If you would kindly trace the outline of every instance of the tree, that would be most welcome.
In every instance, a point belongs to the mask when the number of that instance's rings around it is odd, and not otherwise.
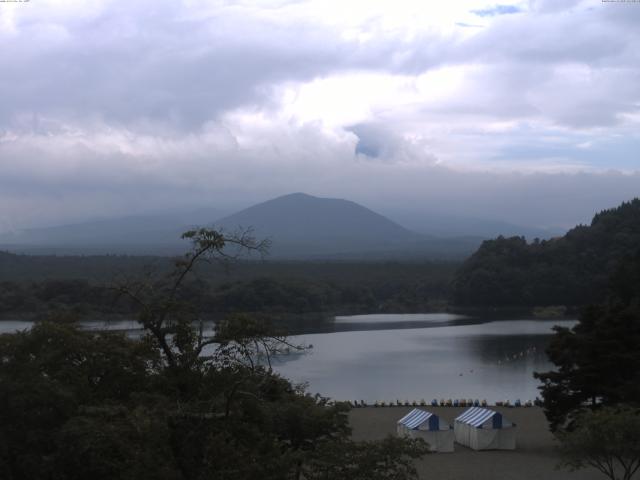
[[[56,459],[60,449],[58,434],[87,407],[106,404],[123,405],[131,403],[136,392],[151,391],[160,365],[158,352],[147,343],[130,341],[121,334],[103,333],[98,335],[79,331],[74,325],[43,322],[35,326],[30,332],[0,335],[0,466],[0,471],[10,472],[1,478],[16,479],[49,479],[56,470]]]
[[[202,229],[184,234],[193,241],[193,250],[179,260],[168,276],[120,282],[115,289],[139,305],[139,320],[146,333],[137,341],[122,334],[81,331],[72,323],[39,323],[30,331],[0,337],[0,475],[10,480],[73,480],[82,478],[140,480],[227,480],[246,479],[359,478],[382,480],[416,477],[411,461],[427,452],[426,443],[398,439],[361,444],[350,441],[346,405],[309,393],[276,374],[270,367],[269,357],[288,348],[298,348],[266,323],[247,316],[231,316],[220,324],[214,336],[206,336],[198,324],[198,312],[181,296],[185,278],[206,258],[228,259],[227,245],[246,250],[261,250],[264,245],[247,236],[227,237],[216,231]]]
[[[609,407],[604,407],[594,411],[587,411],[580,415],[577,421],[577,427],[571,431],[563,432],[559,437],[561,441],[562,465],[572,470],[576,470],[589,466],[594,467],[612,480],[630,480],[640,467],[640,410],[626,407],[613,408]]]
[[[198,318],[191,305],[181,300],[180,294],[187,276],[193,272],[199,262],[212,260],[227,261],[245,253],[256,252],[263,254],[269,249],[269,240],[257,241],[250,229],[240,231],[234,234],[227,235],[219,231],[203,228],[185,232],[181,237],[192,242],[192,250],[176,260],[174,268],[164,279],[148,278],[141,281],[126,279],[118,284],[115,288],[117,292],[133,301],[139,308],[139,321],[152,341],[158,345],[169,368],[188,370],[197,363],[201,362],[200,355],[205,347],[216,342],[213,338],[205,339],[201,332],[195,333],[192,324]]]
[[[622,403],[640,405],[640,310],[640,253],[623,261],[610,280],[610,295],[604,304],[590,306],[584,310],[577,324],[572,329],[558,328],[547,350],[550,360],[558,367],[552,371],[534,374],[543,382],[541,388],[545,412],[553,431],[560,430],[566,427],[570,428],[575,417],[585,409]]]

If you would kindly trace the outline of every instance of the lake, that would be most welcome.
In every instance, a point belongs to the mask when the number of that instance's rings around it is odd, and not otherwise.
[[[308,382],[310,391],[339,400],[392,401],[415,401],[445,398],[461,398],[486,399],[490,402],[509,400],[532,400],[539,395],[532,372],[550,370],[552,366],[544,353],[555,325],[570,327],[576,323],[571,320],[501,320],[481,319],[448,314],[382,314],[374,315],[340,316],[323,328],[329,332],[291,336],[292,343],[314,346],[307,353],[276,357],[273,363],[275,370],[296,383]],[[138,332],[136,323],[131,321],[113,322],[82,322],[83,329],[125,330],[134,335]],[[30,327],[31,322],[1,321],[0,334]],[[206,330],[211,331],[213,324],[207,323]]]
[[[292,340],[301,344],[310,344],[314,347],[306,354],[278,358],[274,364],[277,371],[295,382],[308,382],[309,390],[338,400],[393,401],[450,398],[486,399],[490,402],[519,399],[523,401],[535,399],[539,394],[537,389],[538,383],[532,376],[534,371],[545,371],[553,368],[544,352],[554,325],[571,327],[576,321],[509,320],[493,321],[439,314],[428,315],[400,315],[337,317],[336,324],[342,331],[294,336]],[[406,327],[421,322],[422,326],[407,329]],[[346,324],[352,331],[344,331]],[[393,328],[394,321],[400,328]]]

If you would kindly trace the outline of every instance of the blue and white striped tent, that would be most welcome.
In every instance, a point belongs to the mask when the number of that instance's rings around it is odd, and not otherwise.
[[[491,410],[479,407],[471,407],[454,420],[461,422],[466,423],[472,426],[481,428],[484,423],[491,419],[493,428],[502,428],[502,422],[503,418],[501,413]]]
[[[397,421],[397,432],[399,436],[407,436],[413,438],[421,438],[429,444],[431,452],[453,452],[453,447],[454,437],[452,428],[447,423],[431,412],[419,409],[413,409],[406,415]]]
[[[476,450],[495,449],[515,449],[515,424],[509,421],[499,412],[484,408],[476,407],[472,407],[465,411],[455,419],[454,426],[455,438],[456,442]]]

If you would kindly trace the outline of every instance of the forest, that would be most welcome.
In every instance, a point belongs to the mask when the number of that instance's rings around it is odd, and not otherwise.
[[[388,312],[412,312],[442,310],[448,300],[449,286],[458,264],[450,262],[299,262],[240,261],[229,263],[199,264],[180,292],[181,299],[196,305],[203,316],[215,317],[231,312],[259,312],[263,314],[305,314],[309,313],[338,314]],[[100,256],[85,257],[26,256],[0,253],[0,318],[39,318],[52,310],[70,311],[80,318],[135,315],[137,307],[129,301],[118,297],[112,286],[122,279],[143,278],[150,274],[164,275],[170,273],[171,259],[159,257]]]
[[[492,306],[546,306],[553,305],[582,306],[589,303],[602,301],[606,296],[609,278],[622,261],[635,254],[640,245],[640,200],[636,198],[615,208],[603,211],[595,215],[590,225],[578,225],[562,237],[528,243],[523,237],[499,238],[486,241],[460,268],[452,284],[452,300],[456,305]]]

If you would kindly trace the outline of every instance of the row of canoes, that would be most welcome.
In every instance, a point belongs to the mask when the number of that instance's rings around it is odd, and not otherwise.
[[[411,401],[405,400],[404,402],[399,400],[387,402],[383,401],[376,401],[370,404],[362,400],[349,401],[348,403],[353,407],[367,407],[371,406],[376,407],[412,406],[422,406],[459,407],[487,407],[488,403],[486,399],[481,400],[475,399],[439,399],[441,400],[434,399],[428,403],[423,399],[419,401]],[[505,401],[497,401],[494,406],[513,407],[526,407],[539,406],[541,402],[537,399],[534,401],[528,400],[524,402],[518,399],[512,403],[509,400]]]

